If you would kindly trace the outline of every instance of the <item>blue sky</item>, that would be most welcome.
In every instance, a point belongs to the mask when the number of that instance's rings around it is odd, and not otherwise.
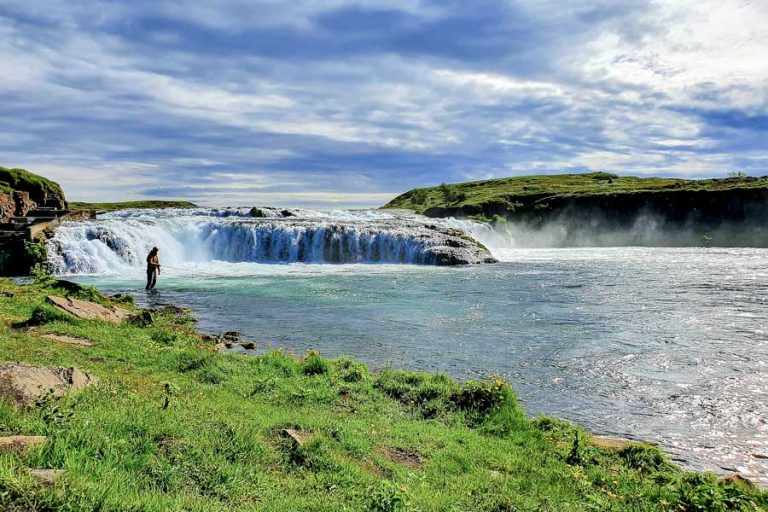
[[[621,174],[716,178],[736,169],[755,175],[768,174],[768,3],[763,0],[588,1],[552,0],[290,0],[155,1],[0,0],[0,165],[29,168],[61,182],[71,200],[124,200],[146,198],[182,198],[213,205],[271,205],[329,207],[377,206],[407,189],[447,182],[539,173],[610,171]]]

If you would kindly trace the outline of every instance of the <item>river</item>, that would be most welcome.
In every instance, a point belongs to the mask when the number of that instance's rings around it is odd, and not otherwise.
[[[387,238],[400,217],[379,211],[291,213],[291,217],[312,218],[322,230],[342,223],[352,240],[341,245],[360,254],[351,259],[368,263],[324,264],[321,249],[309,263],[290,263],[290,248],[298,235],[280,226],[286,251],[273,245],[267,254],[239,227],[245,210],[202,210],[195,212],[123,212],[95,221],[66,225],[56,232],[51,260],[60,273],[110,291],[132,291],[140,304],[174,304],[192,307],[203,331],[236,330],[265,347],[281,347],[300,353],[313,348],[327,356],[352,355],[371,364],[444,372],[461,379],[500,374],[512,383],[529,414],[546,413],[577,422],[596,432],[658,442],[687,468],[738,472],[768,484],[768,324],[765,313],[768,299],[768,250],[744,248],[599,247],[587,248],[515,248],[515,241],[480,224],[456,220],[437,221],[466,231],[487,245],[501,264],[456,267],[416,266],[418,250],[397,250],[397,244],[413,244],[402,231],[390,251],[367,252],[373,240],[359,244],[361,228],[378,240]],[[157,244],[165,268],[157,293],[144,294],[142,260],[147,248]],[[390,254],[370,265],[370,254]]]

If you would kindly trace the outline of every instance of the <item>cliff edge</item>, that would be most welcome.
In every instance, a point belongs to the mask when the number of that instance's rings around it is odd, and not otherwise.
[[[396,197],[382,208],[409,209],[430,217],[455,217],[508,223],[534,233],[553,228],[558,231],[556,246],[589,245],[707,245],[768,247],[768,176],[760,177],[735,176],[730,178],[693,180],[686,179],[622,177],[607,173],[528,176],[444,185],[412,190]],[[610,233],[617,235],[595,240],[596,233]]]
[[[41,176],[32,173],[23,169],[0,167],[0,223],[10,222],[14,217],[24,217],[29,211],[39,207],[48,207],[63,210],[67,208],[67,203],[62,189],[59,184]]]

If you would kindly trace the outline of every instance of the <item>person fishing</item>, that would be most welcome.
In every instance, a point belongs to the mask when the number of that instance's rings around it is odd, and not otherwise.
[[[147,264],[147,283],[145,290],[149,291],[155,288],[157,277],[160,273],[161,267],[158,256],[159,251],[157,247],[153,247],[146,258]]]

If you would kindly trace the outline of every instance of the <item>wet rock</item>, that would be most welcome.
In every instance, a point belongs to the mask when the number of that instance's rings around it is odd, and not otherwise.
[[[82,285],[71,281],[59,279],[53,283],[53,287],[59,288],[71,293],[76,293],[82,291],[83,289]]]
[[[434,259],[434,264],[440,266],[452,266],[478,264],[487,264],[496,263],[499,261],[494,258],[485,250],[478,247],[464,247],[456,246],[452,247],[446,246],[437,246],[429,248],[428,253],[432,255]]]
[[[30,447],[40,445],[46,442],[47,438],[44,436],[26,436],[18,435],[16,436],[12,436],[0,437],[0,452],[13,452],[18,453],[24,451]]]
[[[242,347],[247,350],[254,350],[256,347],[256,343],[251,341],[252,342],[245,342],[240,344],[241,346]]]
[[[40,367],[22,363],[1,362],[0,367],[0,398],[13,402],[19,405],[28,405],[36,399],[45,395],[50,391],[56,396],[61,396],[68,393],[73,392],[98,383],[98,379],[75,368],[59,367]]]
[[[129,317],[129,322],[140,327],[146,327],[151,325],[155,323],[154,316],[150,310],[143,310],[139,313]]]
[[[92,342],[86,339],[82,338],[73,337],[64,335],[50,334],[46,334],[41,337],[60,343],[71,345],[83,346],[87,347],[92,346]]]
[[[217,339],[217,338],[209,334],[203,334],[202,332],[199,336],[201,340],[202,341],[208,343],[216,343]]]
[[[220,335],[220,339],[234,342],[239,341],[240,337],[240,333],[236,331],[228,331],[226,332],[225,332]]]
[[[46,300],[51,304],[57,308],[78,318],[92,320],[99,320],[114,323],[120,323],[130,316],[130,312],[121,308],[115,307],[108,308],[96,303],[70,298],[66,298],[55,296],[48,296]]]

